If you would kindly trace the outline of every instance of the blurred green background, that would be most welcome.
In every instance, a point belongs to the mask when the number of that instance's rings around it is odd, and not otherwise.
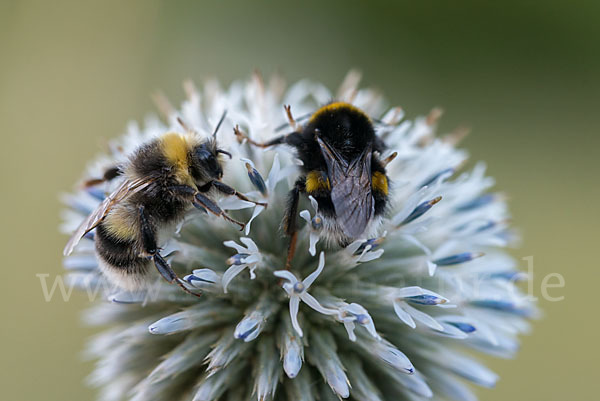
[[[335,1],[258,2],[254,1],[42,1],[0,2],[0,101],[2,205],[1,240],[2,245],[0,391],[3,400],[92,400],[95,392],[82,384],[93,365],[81,362],[80,350],[92,330],[81,325],[80,312],[88,301],[78,293],[67,304],[58,297],[46,304],[36,273],[61,274],[61,251],[66,238],[58,234],[59,192],[71,189],[86,161],[101,149],[106,140],[122,133],[129,118],[139,120],[154,109],[149,94],[162,88],[176,104],[182,99],[181,80],[217,77],[225,82],[246,77],[257,67],[266,75],[280,71],[290,82],[306,76],[336,87],[350,68],[356,67],[364,72],[364,84],[381,88],[393,104],[402,105],[410,118],[427,112],[435,105],[447,110],[441,124],[442,131],[464,124],[474,129],[463,143],[475,160],[485,160],[500,189],[509,194],[515,225],[520,227],[525,240],[515,257],[535,256],[535,296],[546,273],[559,272],[565,277],[566,288],[549,290],[551,296],[566,296],[562,302],[540,302],[546,316],[534,325],[534,334],[524,338],[521,354],[513,361],[488,359],[490,366],[502,376],[496,389],[478,391],[483,400],[591,400],[600,394],[598,375],[598,313],[595,307],[598,278],[599,179],[600,3],[548,1],[449,2]]]

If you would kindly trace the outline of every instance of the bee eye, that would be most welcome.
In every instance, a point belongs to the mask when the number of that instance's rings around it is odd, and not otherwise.
[[[196,151],[196,157],[200,163],[206,163],[212,156],[212,155],[207,149],[201,148]]]

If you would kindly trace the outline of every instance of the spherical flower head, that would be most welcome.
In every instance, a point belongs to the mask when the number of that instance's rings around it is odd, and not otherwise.
[[[242,233],[229,222],[199,211],[189,214],[173,236],[162,241],[161,251],[189,291],[202,294],[199,299],[164,281],[154,271],[148,284],[133,293],[112,287],[100,273],[94,252],[92,231],[64,261],[73,282],[89,291],[97,290],[104,298],[85,313],[87,323],[109,328],[91,340],[87,353],[98,361],[89,383],[100,388],[101,400],[282,400],[305,401],[347,398],[362,400],[425,399],[435,397],[469,401],[476,398],[465,381],[492,388],[498,377],[472,357],[475,351],[508,358],[518,350],[518,334],[528,330],[528,320],[537,311],[531,301],[520,294],[514,279],[519,276],[515,261],[503,250],[514,241],[503,196],[488,192],[493,184],[481,163],[461,173],[468,154],[455,148],[460,133],[435,136],[438,109],[413,121],[405,120],[401,108],[389,107],[376,91],[358,88],[358,75],[351,72],[335,94],[319,83],[303,80],[288,88],[278,76],[266,82],[258,75],[225,88],[211,81],[200,90],[186,82],[187,98],[178,110],[160,98],[163,121],[151,117],[142,128],[132,122],[124,136],[110,144],[110,152],[91,164],[84,178],[101,177],[106,168],[123,162],[140,145],[168,131],[193,130],[208,137],[225,109],[228,113],[217,136],[218,145],[234,156],[226,163],[223,181],[253,200],[269,203],[267,208],[233,197],[221,197],[218,205],[240,221],[251,222]],[[371,116],[378,136],[388,147],[379,159],[386,161],[390,179],[389,206],[375,238],[359,238],[343,248],[322,239],[323,221],[315,199],[301,198],[296,255],[289,270],[285,268],[289,240],[280,230],[287,195],[300,171],[294,152],[284,145],[261,150],[234,133],[234,127],[255,142],[265,142],[280,134],[294,131],[282,105],[290,105],[297,122],[333,99],[351,103]],[[117,184],[110,182],[65,195],[64,231],[71,233]]]

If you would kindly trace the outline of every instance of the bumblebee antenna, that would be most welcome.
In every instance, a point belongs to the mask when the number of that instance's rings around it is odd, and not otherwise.
[[[224,111],[217,125],[216,126],[212,136],[216,139],[216,135],[227,114],[227,110],[224,110]]]
[[[221,149],[216,149],[217,153],[221,153],[226,155],[230,158],[228,159],[232,159],[232,157],[231,153],[230,153],[226,151]]]

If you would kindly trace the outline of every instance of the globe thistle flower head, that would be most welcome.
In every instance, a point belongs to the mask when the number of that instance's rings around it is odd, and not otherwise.
[[[528,319],[536,314],[535,304],[520,294],[513,278],[519,276],[515,261],[503,250],[514,241],[503,196],[488,192],[493,184],[482,163],[460,174],[468,154],[454,147],[458,135],[435,136],[438,109],[413,121],[405,120],[401,108],[389,108],[378,92],[358,88],[358,76],[352,72],[335,94],[316,82],[303,80],[287,88],[278,76],[267,82],[258,76],[224,87],[210,81],[200,90],[186,82],[187,99],[177,110],[161,97],[159,105],[165,121],[150,117],[143,128],[132,122],[124,136],[111,143],[109,153],[98,158],[86,171],[85,178],[101,176],[107,167],[122,163],[140,145],[164,133],[189,129],[208,136],[225,109],[228,113],[216,141],[234,157],[225,165],[224,181],[253,200],[269,203],[266,207],[232,197],[221,197],[218,205],[246,224],[244,233],[222,219],[198,211],[190,213],[161,249],[187,289],[203,295],[198,299],[163,281],[157,273],[142,289],[132,292],[113,287],[101,274],[94,252],[93,234],[87,236],[64,262],[72,283],[86,290],[99,289],[103,299],[85,313],[87,323],[109,328],[92,339],[86,354],[98,361],[89,383],[100,388],[100,400],[299,400],[303,401],[339,399],[373,400],[442,398],[460,400],[477,399],[467,382],[492,388],[498,377],[472,357],[474,351],[509,358],[518,350],[518,334],[529,331]],[[289,239],[280,230],[287,194],[299,173],[298,162],[292,150],[284,146],[258,150],[233,132],[242,132],[256,142],[266,142],[282,129],[293,131],[282,105],[290,105],[295,116],[308,115],[332,99],[350,102],[373,118],[377,134],[390,149],[381,155],[391,181],[389,208],[374,237],[359,238],[344,248],[323,240],[323,220],[315,198],[301,199],[297,250],[290,269],[285,269]],[[98,205],[117,183],[110,183],[79,190],[66,196],[63,230],[69,233]]]

